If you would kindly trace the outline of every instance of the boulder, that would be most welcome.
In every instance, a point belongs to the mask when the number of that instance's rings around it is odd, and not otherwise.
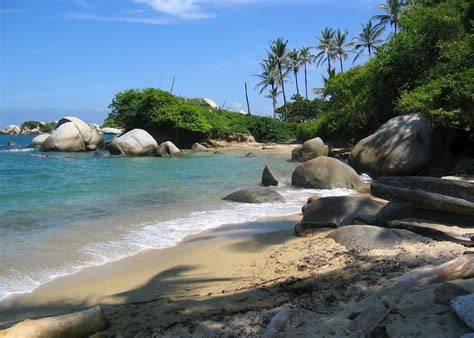
[[[39,147],[43,146],[43,145],[47,138],[48,138],[52,135],[48,133],[46,133],[37,136],[33,138],[30,145],[31,147],[35,147],[39,146]]]
[[[207,152],[208,150],[209,149],[199,143],[194,143],[196,144],[193,144],[191,148],[193,152]]]
[[[6,133],[11,135],[16,134],[20,134],[21,131],[19,126],[15,125],[12,124],[7,127],[5,131],[6,131]]]
[[[214,109],[218,109],[220,108],[213,100],[206,98],[203,99],[206,104],[211,108]]]
[[[103,145],[103,138],[98,132],[81,120],[75,117],[65,117],[60,120],[50,136],[43,144],[43,150],[48,151],[61,151],[70,152],[90,150],[94,150]]]
[[[117,128],[105,127],[106,128],[102,128],[101,127],[100,132],[104,134],[118,135],[122,133],[123,132],[122,130]]]
[[[322,156],[306,162],[295,169],[292,176],[292,183],[295,187],[304,188],[323,189],[346,188],[352,189],[358,186],[362,183],[360,178],[356,171],[341,161],[328,157]]]
[[[450,304],[452,308],[456,313],[461,320],[472,330],[474,330],[474,292],[469,295],[459,296],[451,301]]]
[[[359,172],[367,173],[373,177],[386,176],[395,176],[412,175],[417,173],[425,167],[430,160],[431,138],[431,122],[421,114],[411,114],[396,117],[383,124],[374,134],[358,142],[352,151],[349,158],[349,164]]]
[[[158,145],[156,141],[149,133],[142,129],[134,129],[124,134],[114,138],[110,143],[107,148],[112,155],[139,156],[146,156],[155,155],[158,149]]]
[[[465,215],[474,216],[474,184],[472,183],[428,177],[383,177],[372,183],[371,190],[372,195],[388,200],[397,202],[417,208],[455,213]]]
[[[292,161],[305,162],[312,159],[317,158],[321,156],[327,156],[329,152],[329,149],[327,145],[325,145],[321,138],[317,137],[307,141],[301,146],[296,147],[292,152]]]
[[[70,122],[60,124],[44,142],[42,146],[42,150],[47,151],[75,152],[84,151],[86,150],[86,146],[83,138],[81,134],[75,124]]]
[[[244,189],[233,193],[223,198],[224,200],[243,203],[255,204],[260,203],[281,202],[285,201],[284,197],[277,192],[273,190],[266,188],[255,188],[251,189]]]
[[[366,215],[374,215],[386,204],[371,199],[367,197],[353,196],[339,196],[335,197],[327,197],[316,199],[305,206],[304,215],[302,221],[294,227],[296,236],[306,236],[321,228],[330,227],[337,227],[342,225],[351,224],[354,216],[363,214]]]
[[[405,241],[409,241],[412,242],[426,240],[426,238],[420,236],[404,230],[394,230],[368,225],[349,225],[336,229],[326,237],[331,238],[339,244],[345,246],[348,250],[359,249],[366,249],[370,250],[375,249],[382,249],[398,245]]]
[[[280,181],[279,177],[278,179],[279,174],[278,174],[267,166],[266,166],[262,174],[261,184],[266,187],[271,186],[278,186]]]
[[[173,157],[180,156],[182,151],[171,142],[167,141],[160,144],[158,147],[157,153],[162,157]]]

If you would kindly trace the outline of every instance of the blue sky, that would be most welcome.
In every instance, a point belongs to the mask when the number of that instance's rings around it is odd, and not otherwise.
[[[75,115],[89,122],[101,122],[107,114],[109,104],[116,92],[130,88],[159,87],[168,91],[175,76],[175,94],[190,97],[207,97],[228,108],[240,110],[245,105],[244,82],[249,83],[251,108],[255,114],[269,115],[271,102],[253,89],[258,80],[254,75],[259,72],[259,60],[265,57],[268,41],[281,36],[289,40],[290,47],[315,46],[315,36],[326,26],[348,30],[351,37],[359,33],[361,24],[377,13],[376,5],[381,0],[146,0],[0,0],[0,126],[30,120],[52,121],[66,115]],[[309,72],[310,89],[321,85],[321,74],[326,71],[312,66]],[[295,91],[294,84],[287,84],[290,95]]]

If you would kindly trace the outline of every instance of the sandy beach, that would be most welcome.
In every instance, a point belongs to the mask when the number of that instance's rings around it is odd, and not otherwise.
[[[0,305],[1,325],[5,327],[26,318],[34,318],[75,312],[101,304],[112,326],[99,337],[120,336],[128,337],[137,336],[220,336],[261,335],[273,316],[286,307],[303,309],[299,316],[321,318],[329,315],[336,321],[338,311],[350,309],[365,299],[370,299],[383,287],[405,272],[420,266],[443,263],[463,253],[466,248],[456,244],[413,237],[392,248],[372,250],[349,250],[326,236],[333,230],[324,228],[312,237],[298,238],[293,235],[293,226],[301,218],[300,214],[287,217],[265,219],[245,224],[225,226],[187,238],[176,247],[164,250],[151,250],[132,257],[98,267],[85,269],[74,275],[57,279],[28,294],[9,297]],[[434,306],[434,287],[410,292],[410,308],[425,307],[423,331],[441,337],[467,332],[464,324],[451,312],[438,313],[439,307]],[[392,321],[396,332],[417,333],[419,329],[418,319],[403,317],[402,322],[396,314]],[[318,336],[314,327],[302,325],[287,329],[293,334],[304,329]],[[455,282],[472,291],[474,286],[470,280]],[[330,336],[346,335],[334,329]],[[398,294],[397,303],[403,297]]]

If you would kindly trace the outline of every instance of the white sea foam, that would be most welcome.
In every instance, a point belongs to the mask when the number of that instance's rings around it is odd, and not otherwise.
[[[0,153],[17,153],[26,152],[30,152],[36,150],[33,148],[16,148],[14,149],[0,150]]]
[[[200,233],[227,224],[237,224],[255,221],[264,217],[275,217],[289,215],[300,212],[302,206],[310,195],[317,195],[321,197],[350,195],[356,192],[346,189],[322,190],[298,190],[286,187],[276,189],[286,198],[286,203],[246,204],[227,202],[222,205],[220,209],[194,212],[185,217],[171,220],[144,223],[113,240],[86,245],[78,255],[86,258],[64,266],[56,270],[43,270],[40,274],[33,276],[20,275],[14,271],[6,277],[0,278],[0,300],[12,294],[30,292],[41,285],[58,277],[74,274],[84,268],[94,266],[98,266],[132,256],[149,249],[163,249],[175,246],[187,236]]]

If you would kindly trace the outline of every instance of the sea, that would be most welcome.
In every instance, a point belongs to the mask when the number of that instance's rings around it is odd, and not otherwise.
[[[30,147],[32,136],[0,136],[0,300],[13,294],[30,292],[41,285],[59,277],[76,273],[85,267],[98,266],[152,249],[158,250],[175,246],[187,236],[228,224],[235,224],[254,221],[262,217],[281,216],[298,213],[310,195],[332,196],[353,194],[349,189],[316,190],[294,189],[289,182],[292,172],[297,164],[290,162],[287,154],[279,154],[271,151],[252,157],[245,156],[249,150],[218,155],[211,152],[191,154],[177,158],[145,157],[141,158],[107,157],[100,153],[43,153],[39,149]],[[223,197],[237,190],[259,186],[263,169],[267,165],[283,173],[288,177],[288,181],[275,189],[287,199],[285,203],[257,204],[244,204],[222,201]],[[9,146],[8,142],[16,142],[16,147]]]

